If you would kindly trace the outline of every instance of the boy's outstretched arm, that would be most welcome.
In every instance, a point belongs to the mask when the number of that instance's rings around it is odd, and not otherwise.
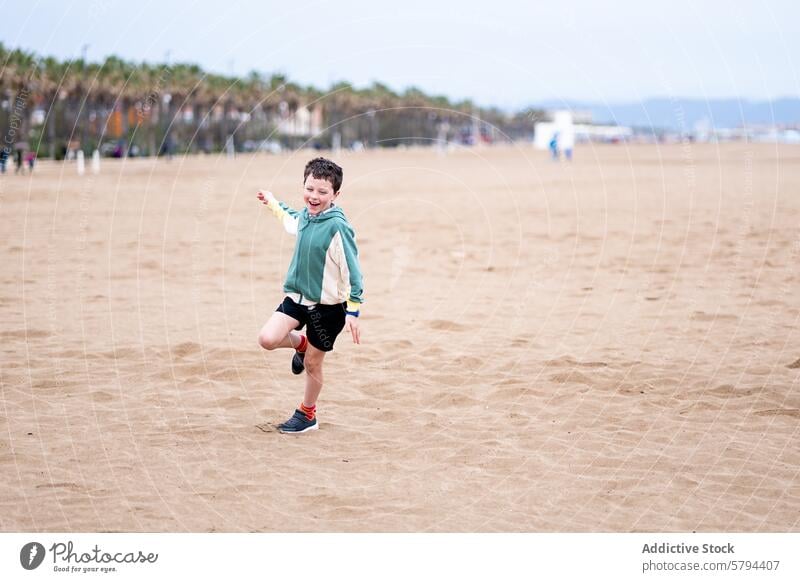
[[[273,214],[282,224],[287,232],[292,235],[297,235],[298,224],[299,220],[299,212],[293,209],[284,203],[277,200],[271,192],[267,191],[258,191],[257,198],[271,210]]]

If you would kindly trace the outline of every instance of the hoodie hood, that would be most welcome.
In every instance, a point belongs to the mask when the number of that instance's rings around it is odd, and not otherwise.
[[[314,222],[319,222],[329,220],[332,218],[346,219],[344,213],[337,205],[332,205],[329,209],[318,215],[313,215],[308,212],[308,208],[303,208],[302,215],[305,221]]]

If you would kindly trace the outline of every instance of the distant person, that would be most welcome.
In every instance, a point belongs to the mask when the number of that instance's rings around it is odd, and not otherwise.
[[[15,174],[24,174],[24,163],[25,155],[28,145],[26,142],[17,142],[15,145]]]
[[[36,160],[36,152],[31,151],[26,154],[25,159],[26,165],[28,166],[29,174],[33,172]]]
[[[173,155],[174,147],[174,141],[171,134],[167,133],[159,149],[159,156],[163,156],[167,158],[167,160],[171,160]]]
[[[573,150],[575,142],[575,135],[574,130],[571,125],[560,132],[559,133],[559,149],[564,152],[565,159],[568,161],[572,161]]]
[[[0,149],[0,174],[5,174],[6,170],[6,166],[9,154],[9,149],[5,146]]]
[[[553,135],[548,145],[550,150],[553,161],[559,161],[559,148],[558,137],[559,135],[557,131]]]
[[[81,147],[80,142],[76,140],[72,140],[67,143],[66,150],[66,155],[64,159],[67,161],[75,160],[77,156],[77,152]]]
[[[304,398],[291,418],[277,427],[281,433],[302,433],[318,429],[316,414],[316,403],[323,386],[322,368],[324,356],[333,349],[334,342],[343,329],[349,331],[355,344],[360,344],[359,317],[363,285],[354,231],[340,207],[334,203],[340,192],[343,176],[342,168],[330,160],[320,157],[309,161],[304,170],[303,198],[304,206],[300,212],[279,201],[269,192],[259,192],[256,197],[269,208],[287,231],[296,237],[294,253],[283,288],[285,298],[261,329],[258,338],[260,346],[268,350],[283,348],[294,350],[291,366],[293,374],[306,373]],[[297,333],[306,326],[306,334]]]

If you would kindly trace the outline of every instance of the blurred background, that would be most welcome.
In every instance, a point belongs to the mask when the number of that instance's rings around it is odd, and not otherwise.
[[[524,6],[508,1],[476,6],[455,2],[368,3],[348,2],[230,2],[223,4],[202,0],[191,4],[154,2],[95,2],[77,5],[52,1],[2,4],[3,24],[0,34],[0,127],[5,157],[71,159],[79,152],[117,157],[252,151],[276,152],[300,147],[365,149],[376,147],[466,145],[529,141],[545,149],[557,134],[574,141],[731,141],[800,142],[800,84],[795,60],[800,51],[792,26],[800,17],[796,2],[701,3],[573,2],[563,5]]]

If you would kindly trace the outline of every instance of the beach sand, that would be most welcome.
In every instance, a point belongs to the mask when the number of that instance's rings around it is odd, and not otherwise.
[[[289,416],[302,397],[302,380],[289,372],[290,352],[263,352],[255,343],[258,331],[280,300],[294,241],[254,197],[260,187],[299,207],[303,165],[313,154],[105,161],[100,176],[75,176],[75,166],[42,162],[33,177],[0,176],[2,278],[0,282],[0,530],[5,531],[543,531],[800,531],[800,147],[759,144],[579,146],[573,165],[553,163],[529,146],[455,150],[444,155],[431,150],[379,151],[337,156],[346,172],[341,204],[357,231],[365,280],[362,346],[343,333],[327,362],[317,432],[299,436],[280,435],[271,427]]]

